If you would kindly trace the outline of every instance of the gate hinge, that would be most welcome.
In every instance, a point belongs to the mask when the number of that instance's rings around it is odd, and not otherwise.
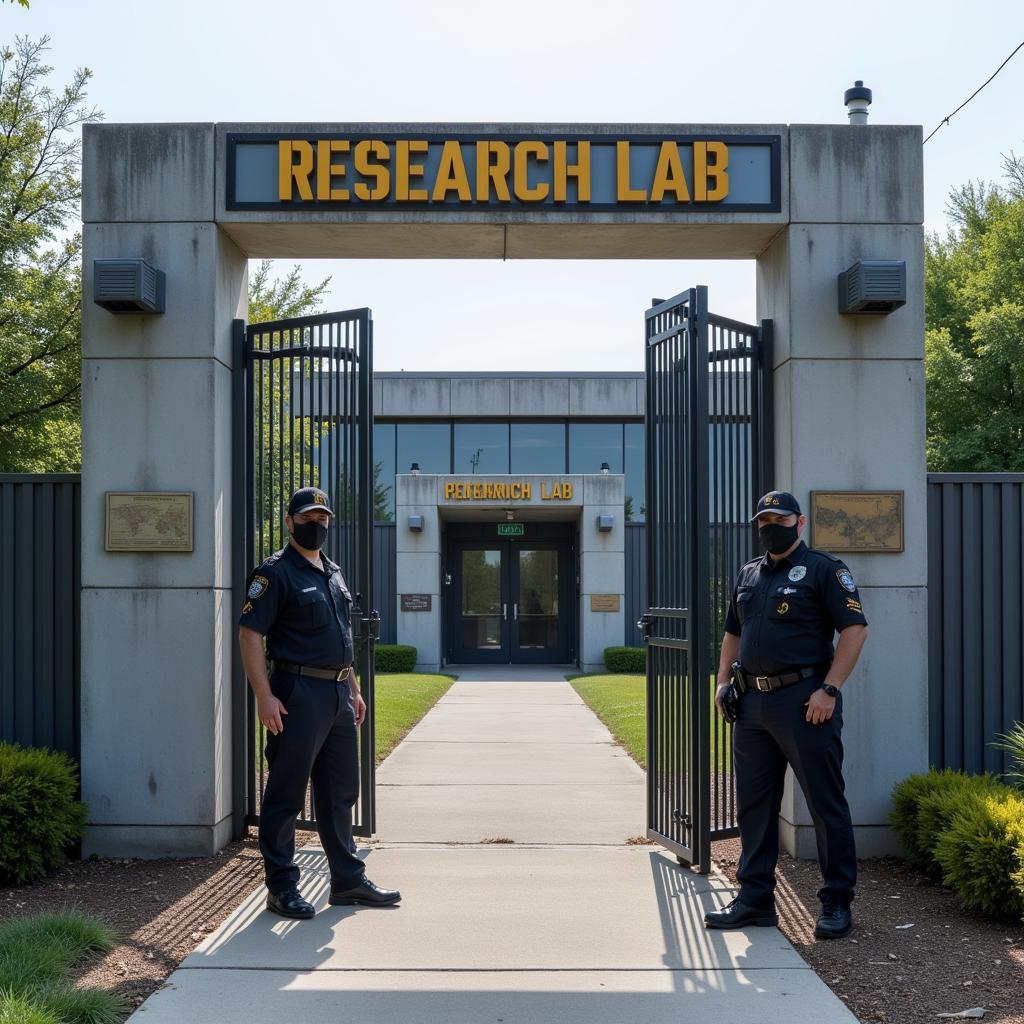
[[[636,624],[638,629],[641,631],[644,641],[646,641],[652,636],[654,627],[654,616],[648,613],[644,613]]]

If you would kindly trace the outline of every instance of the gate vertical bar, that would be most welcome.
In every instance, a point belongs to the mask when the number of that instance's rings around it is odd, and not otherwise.
[[[234,635],[231,625],[238,620],[244,598],[244,584],[248,570],[246,563],[248,494],[250,419],[247,413],[246,386],[246,333],[244,320],[236,319],[232,323],[232,428],[236,439],[240,433],[243,440],[242,445],[233,440],[235,455],[232,468],[232,615],[225,640],[230,643]],[[246,732],[247,702],[247,681],[236,642],[231,646],[232,666],[232,837],[239,840],[245,833],[248,752]]]

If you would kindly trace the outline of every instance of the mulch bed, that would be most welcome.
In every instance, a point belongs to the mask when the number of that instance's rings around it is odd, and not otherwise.
[[[954,1013],[977,1007],[986,1009],[984,1021],[999,1024],[1024,1024],[1024,921],[998,923],[972,915],[961,907],[954,893],[906,867],[901,860],[884,858],[861,861],[854,913],[855,927],[849,938],[819,942],[812,936],[818,908],[816,893],[821,883],[817,863],[782,856],[778,872],[777,904],[781,929],[808,963],[861,1021],[906,1024],[936,1020],[939,1013]],[[713,844],[713,858],[732,882],[740,847],[737,839]]]
[[[854,931],[848,939],[817,943],[813,937],[819,879],[816,863],[782,857],[778,895],[781,928],[812,968],[864,1024],[912,1024],[936,1020],[939,1013],[985,1007],[985,1020],[997,1024],[1024,1024],[1024,923],[994,923],[963,912],[952,892],[907,869],[899,860],[883,859],[861,861]],[[17,889],[0,889],[0,920],[74,906],[109,923],[123,940],[114,950],[83,965],[77,974],[83,983],[114,989],[132,1010],[160,986],[181,961],[253,891],[262,885],[262,865],[253,832],[214,857],[187,859],[74,861],[37,884]],[[713,844],[714,860],[732,880],[739,847],[735,840]],[[299,844],[315,837],[299,833]]]

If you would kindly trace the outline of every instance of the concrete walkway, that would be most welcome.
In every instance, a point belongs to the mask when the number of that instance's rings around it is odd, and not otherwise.
[[[402,888],[404,902],[394,909],[330,908],[325,860],[316,846],[302,850],[303,891],[321,911],[312,922],[288,922],[263,911],[264,891],[252,895],[132,1017],[147,1024],[272,1022],[320,1019],[413,1024],[593,1024],[707,1022],[734,1024],[774,1018],[797,1024],[855,1024],[855,1019],[775,929],[709,933],[702,927],[703,912],[732,898],[724,879],[693,875],[655,847],[626,844],[643,833],[644,776],[564,680],[564,671],[473,668],[460,671],[460,679],[378,771],[380,844],[367,851],[368,875],[380,884]]]

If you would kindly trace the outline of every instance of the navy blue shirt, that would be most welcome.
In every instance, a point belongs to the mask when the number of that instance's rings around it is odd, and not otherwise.
[[[839,558],[828,553],[809,549],[802,541],[788,557],[775,561],[767,554],[745,564],[739,572],[726,616],[725,631],[740,637],[739,660],[746,671],[758,675],[774,675],[784,671],[831,662],[834,655],[833,634],[855,624],[866,625],[859,594],[850,570]]]
[[[290,544],[268,558],[250,575],[239,625],[249,628],[266,637],[268,656],[276,661],[288,661],[311,667],[341,669],[353,663],[354,651],[351,624],[352,598],[338,566],[321,552],[323,571],[312,564]]]

